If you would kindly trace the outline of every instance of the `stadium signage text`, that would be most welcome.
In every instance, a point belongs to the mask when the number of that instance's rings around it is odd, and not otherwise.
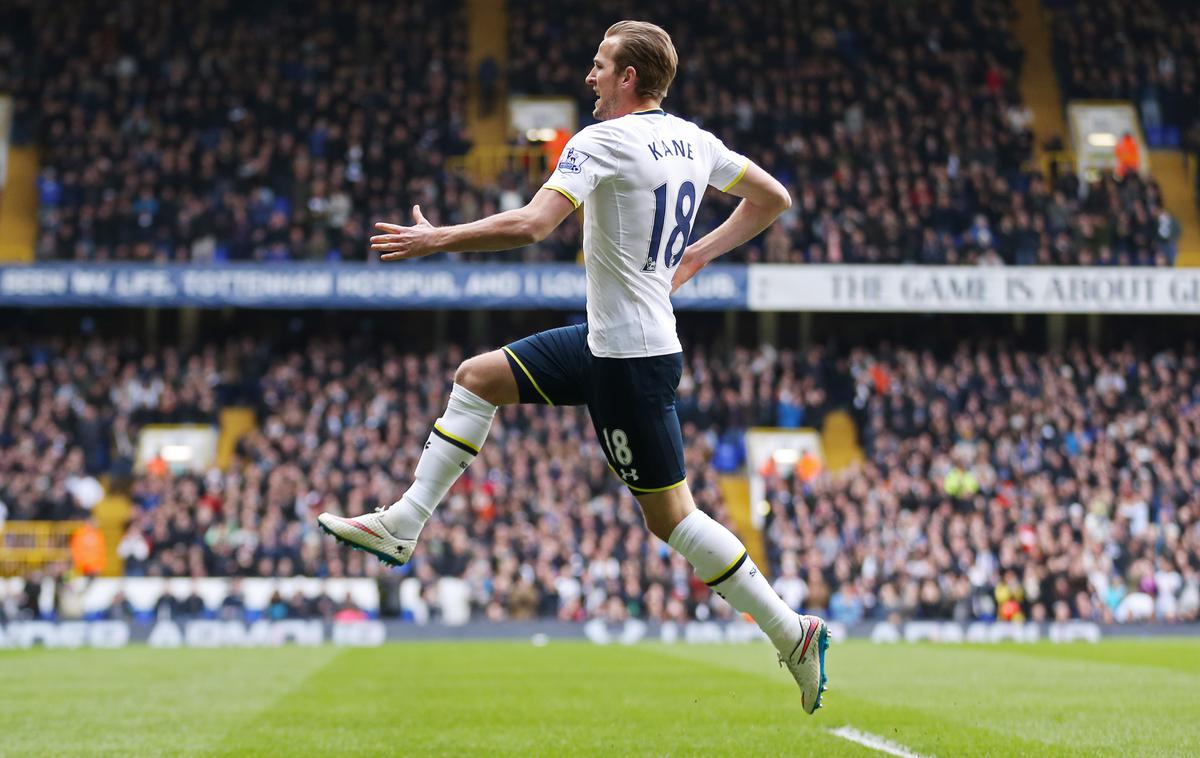
[[[493,264],[417,263],[405,265],[331,264],[144,265],[138,264],[0,266],[0,306],[205,307],[386,309],[486,309],[583,308],[587,291],[584,268],[571,264]],[[672,298],[678,309],[719,310],[864,312],[1200,314],[1200,269],[1092,267],[1020,267],[719,264],[704,269]]]
[[[584,635],[594,644],[634,644],[644,641],[657,641],[669,644],[680,642],[691,643],[735,643],[766,638],[757,626],[748,622],[729,622],[695,621],[680,625],[668,622],[652,626],[638,619],[630,619],[619,625],[611,625],[600,619],[594,619],[583,624]]]
[[[837,639],[865,637],[876,643],[924,642],[980,644],[985,643],[1014,642],[1032,643],[1044,640],[1057,643],[1074,642],[1097,642],[1103,637],[1099,625],[1091,622],[1076,621],[1043,625],[975,622],[966,624],[956,622],[912,621],[898,626],[889,622],[848,626],[838,622],[829,622],[830,633]],[[613,627],[598,618],[584,624],[584,633],[595,644],[631,644],[652,640],[670,644],[678,642],[695,643],[746,642],[766,638],[755,625],[744,622],[689,622],[681,626],[670,622],[655,626],[633,618]]]
[[[965,266],[753,265],[748,276],[748,303],[752,310],[819,311],[1050,313],[1200,313],[1200,270],[1097,267],[971,267]]]
[[[328,642],[344,646],[378,646],[387,639],[385,624],[377,621],[325,624],[320,621],[258,621],[248,624],[238,621],[197,620],[181,624],[171,621],[159,621],[152,625],[133,625],[119,621],[67,622],[33,621],[14,622],[0,628],[0,648],[28,648],[39,646],[50,648],[77,648],[81,647],[118,648],[133,642],[144,642],[153,647],[192,647],[203,648],[226,647],[273,647],[291,643],[304,646],[318,645]]]
[[[136,625],[121,621],[19,621],[0,626],[0,648],[120,648],[136,642],[164,648],[276,647],[290,644],[308,646],[330,643],[342,646],[377,646],[390,641],[442,639],[526,639],[542,645],[554,640],[585,639],[599,645],[629,645],[652,641],[670,644],[746,643],[764,638],[756,626],[743,621],[694,621],[686,623],[647,623],[634,618],[614,625],[598,619],[582,624],[553,621],[502,623],[472,622],[459,626],[381,621],[361,621],[329,624],[318,621],[233,621],[199,620],[180,623],[168,620]],[[897,625],[888,622],[848,625],[832,622],[829,627],[836,638],[865,638],[880,644],[921,642],[983,644],[1006,642],[1097,642],[1104,636],[1127,634],[1166,634],[1195,633],[1195,629],[1173,625],[1100,628],[1096,623],[1078,621],[1048,624],[971,623],[916,621]]]
[[[66,306],[149,307],[216,307],[390,309],[453,308],[582,308],[587,294],[584,268],[569,264],[518,265],[514,264],[467,265],[430,263],[405,265],[321,265],[301,264],[269,265],[68,265],[0,266],[0,305],[39,307]],[[713,266],[680,290],[673,299],[678,308],[717,309],[745,309],[745,266]]]
[[[1044,639],[1055,643],[1078,642],[1098,642],[1102,635],[1099,624],[1080,621],[1053,623],[1047,625],[974,622],[966,625],[955,622],[915,621],[898,626],[889,622],[884,622],[874,625],[870,631],[869,638],[876,643],[917,642],[959,643],[1039,642]]]

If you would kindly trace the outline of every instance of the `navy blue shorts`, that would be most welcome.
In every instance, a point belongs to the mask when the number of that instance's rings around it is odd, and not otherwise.
[[[685,482],[683,441],[676,410],[676,392],[682,370],[682,353],[650,357],[625,359],[595,357],[587,346],[587,325],[578,325],[541,332],[503,347],[518,385],[521,402],[549,405],[586,405],[610,467],[636,495],[668,490]]]

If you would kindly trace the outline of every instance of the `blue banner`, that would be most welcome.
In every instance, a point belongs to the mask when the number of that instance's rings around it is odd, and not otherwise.
[[[242,264],[238,265],[50,264],[0,267],[0,307],[205,307],[371,309],[583,309],[587,284],[583,267],[572,264],[416,264]],[[747,267],[740,265],[715,265],[705,269],[673,297],[676,308],[704,310],[747,309]]]

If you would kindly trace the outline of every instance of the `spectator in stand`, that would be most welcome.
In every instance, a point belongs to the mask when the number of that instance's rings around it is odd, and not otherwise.
[[[123,563],[125,576],[138,577],[145,575],[145,564],[150,554],[150,546],[144,534],[132,527],[127,529],[117,547],[117,554]]]
[[[77,621],[82,619],[84,615],[84,607],[83,588],[78,582],[68,579],[61,574],[54,579],[54,619],[61,621]]]
[[[234,578],[227,593],[223,599],[217,612],[217,616],[220,620],[229,621],[236,621],[243,620],[246,612],[245,601],[242,592],[240,578]]]
[[[183,621],[203,619],[209,615],[204,602],[198,593],[198,588],[193,584],[187,596],[177,603],[175,619]]]
[[[1116,168],[1114,173],[1118,179],[1124,179],[1128,176],[1139,172],[1141,167],[1140,158],[1140,151],[1136,141],[1130,132],[1125,132],[1115,147]]]
[[[348,593],[336,607],[336,611],[332,615],[332,620],[341,623],[355,622],[367,620],[367,614],[355,604]]]
[[[114,596],[109,608],[103,614],[104,620],[131,622],[135,619],[136,612],[131,603],[123,593],[118,591]]]
[[[70,538],[70,551],[74,569],[80,574],[87,577],[98,576],[104,569],[107,564],[105,541],[103,535],[93,519],[89,519],[74,530]]]
[[[281,621],[295,616],[292,604],[284,600],[279,590],[275,590],[272,594],[264,614],[267,619],[273,621]]]

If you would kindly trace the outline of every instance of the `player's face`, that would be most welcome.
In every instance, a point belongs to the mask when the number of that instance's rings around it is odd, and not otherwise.
[[[593,61],[593,66],[586,79],[586,83],[597,95],[593,116],[600,121],[615,117],[618,107],[620,77],[615,67],[613,56],[617,43],[614,38],[606,37],[600,44]]]

